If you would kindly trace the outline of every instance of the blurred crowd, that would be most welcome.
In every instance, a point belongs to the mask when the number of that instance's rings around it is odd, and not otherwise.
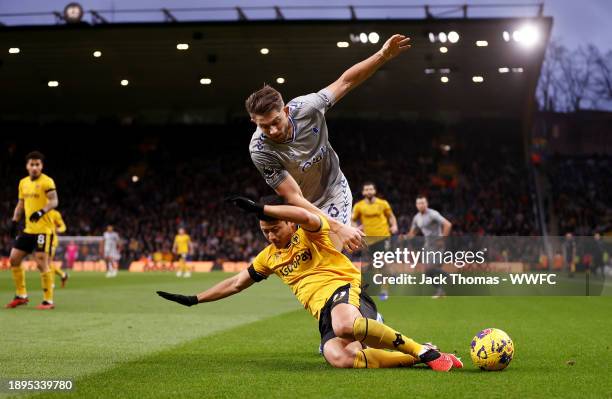
[[[266,245],[254,218],[247,217],[223,202],[224,197],[233,193],[241,193],[254,198],[272,193],[252,164],[248,152],[248,143],[254,126],[238,123],[232,125],[196,127],[124,128],[107,135],[102,130],[90,132],[90,137],[105,137],[93,148],[85,141],[74,140],[68,145],[43,139],[36,146],[48,156],[45,172],[55,179],[58,189],[61,210],[68,227],[67,235],[101,235],[107,225],[112,224],[123,240],[122,256],[125,261],[156,257],[171,257],[173,239],[179,227],[185,227],[194,244],[193,260],[248,260]],[[407,232],[416,209],[414,202],[418,194],[428,195],[430,207],[438,210],[453,223],[453,234],[504,235],[538,235],[530,180],[517,135],[518,127],[476,122],[450,128],[433,123],[329,121],[330,141],[340,157],[341,166],[350,183],[356,201],[361,198],[361,183],[373,180],[381,196],[389,201],[398,219],[400,233]],[[588,188],[593,184],[603,187],[610,170],[608,161],[607,176],[603,164],[595,163],[599,174],[592,180],[594,166],[587,162],[584,170],[579,173],[562,161],[559,188],[561,195],[556,212],[574,223],[566,228],[597,225],[605,203],[610,204],[610,193],[592,195]],[[23,140],[6,138],[7,151],[2,153],[0,177],[4,183],[0,189],[0,211],[4,216],[0,222],[0,256],[6,256],[12,243],[8,228],[17,197],[17,180],[26,175],[22,155],[35,148]],[[569,210],[568,204],[576,197],[582,198],[578,205],[588,209]],[[201,146],[202,139],[192,140],[194,134],[210,137],[209,145]],[[580,181],[584,188],[571,185]],[[75,125],[64,130],[81,129]]]

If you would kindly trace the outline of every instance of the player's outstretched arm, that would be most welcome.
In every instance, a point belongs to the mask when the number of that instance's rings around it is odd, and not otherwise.
[[[251,278],[247,270],[245,269],[234,276],[224,280],[207,290],[196,295],[188,296],[177,294],[168,293],[163,291],[157,291],[158,295],[168,300],[173,301],[186,306],[192,306],[200,303],[216,301],[238,293],[251,286],[254,282]]]
[[[402,52],[411,47],[409,43],[410,38],[400,34],[395,34],[385,42],[381,49],[368,58],[354,65],[343,73],[340,78],[327,87],[327,90],[331,92],[334,98],[336,103],[351,90],[359,85],[366,80],[384,64]]]

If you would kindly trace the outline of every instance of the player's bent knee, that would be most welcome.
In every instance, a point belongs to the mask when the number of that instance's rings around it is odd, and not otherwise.
[[[337,337],[346,338],[353,338],[353,322],[349,319],[343,319],[333,324],[332,328],[333,326],[334,333]]]

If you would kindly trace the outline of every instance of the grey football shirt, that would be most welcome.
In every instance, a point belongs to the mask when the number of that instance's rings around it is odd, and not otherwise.
[[[424,237],[438,237],[442,236],[442,226],[444,219],[440,213],[434,209],[428,208],[425,213],[418,212],[413,218],[411,227],[421,231]]]
[[[321,208],[329,203],[331,199],[337,198],[337,202],[345,202],[347,184],[339,165],[339,158],[329,142],[328,131],[325,118],[325,113],[333,104],[334,99],[332,93],[325,89],[317,92],[295,98],[288,103],[289,111],[289,120],[292,125],[293,135],[287,142],[277,143],[271,140],[258,128],[254,132],[249,147],[252,160],[270,187],[275,189],[289,174],[295,179],[305,198],[316,206]],[[348,209],[352,206],[349,202]]]

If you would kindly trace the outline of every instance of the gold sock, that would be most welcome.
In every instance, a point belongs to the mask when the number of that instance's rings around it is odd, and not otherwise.
[[[41,274],[41,283],[43,290],[43,300],[52,303],[53,301],[53,292],[54,272],[52,271],[48,271]]]
[[[372,348],[395,350],[418,358],[420,354],[425,352],[423,345],[420,344],[385,325],[374,320],[362,317],[355,320],[353,328],[353,332],[355,339]]]
[[[21,265],[16,267],[11,267],[12,276],[16,290],[16,296],[23,297],[27,297],[26,283],[25,278],[25,271]]]
[[[353,368],[384,368],[407,367],[413,366],[415,364],[420,362],[420,360],[410,355],[395,351],[388,351],[380,349],[368,348],[357,352],[354,363]]]
[[[180,268],[180,270],[184,273],[190,271],[188,266],[185,260],[186,259],[181,258],[179,262]]]

